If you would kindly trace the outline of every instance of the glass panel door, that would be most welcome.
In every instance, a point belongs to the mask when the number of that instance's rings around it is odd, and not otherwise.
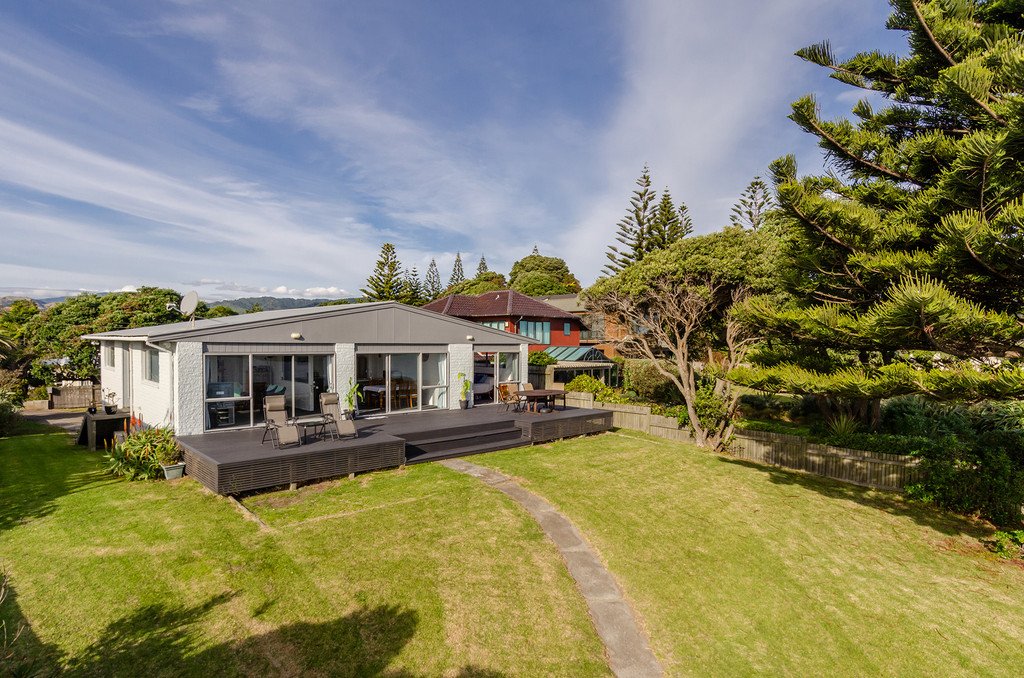
[[[407,353],[405,354],[390,354],[390,359],[388,393],[389,399],[389,412],[412,409],[418,409],[419,403],[419,386],[420,382],[418,353]]]
[[[508,382],[521,382],[519,366],[519,353],[503,352],[495,353],[495,373],[498,377],[495,381],[495,388],[499,383]]]
[[[421,357],[421,409],[447,409],[447,355],[443,353],[423,353]]]
[[[205,387],[205,426],[207,430],[219,428],[250,426],[252,414],[249,363],[249,356],[220,356],[208,355],[205,359],[206,382]]]

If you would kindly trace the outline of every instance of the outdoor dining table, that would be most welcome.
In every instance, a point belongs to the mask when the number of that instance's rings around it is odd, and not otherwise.
[[[560,397],[562,400],[562,406],[564,410],[566,406],[565,403],[566,391],[559,389],[534,389],[530,390],[520,390],[512,391],[513,396],[525,398],[527,402],[527,410],[530,410],[531,403],[533,407],[532,411],[536,413],[540,413],[537,407],[538,402],[542,400],[546,403],[550,402],[552,410],[554,407],[554,400]]]

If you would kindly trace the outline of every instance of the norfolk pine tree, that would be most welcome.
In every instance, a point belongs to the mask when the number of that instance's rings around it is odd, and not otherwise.
[[[464,273],[461,257],[461,253],[458,251],[453,265],[453,270],[447,287],[451,287],[460,283],[466,279]]]
[[[1005,2],[894,0],[888,27],[908,33],[910,52],[905,58],[867,51],[840,63],[827,42],[800,50],[796,55],[831,70],[831,78],[884,95],[888,106],[876,111],[866,98],[853,107],[855,120],[821,121],[813,96],[795,102],[791,119],[818,139],[833,168],[828,175],[799,178],[792,156],[773,163],[772,172],[786,235],[787,286],[795,302],[781,307],[764,299],[749,300],[740,317],[782,343],[796,347],[787,361],[766,360],[759,367],[735,370],[732,379],[763,390],[815,394],[821,403],[876,424],[879,398],[919,392],[940,399],[971,401],[1024,396],[1024,374],[1017,360],[1024,350],[1024,235],[1024,100],[1020,96],[1024,83],[1024,17]]]
[[[444,290],[441,285],[441,281],[435,259],[432,258],[425,277],[424,292],[428,300],[433,300],[441,296]]]
[[[373,273],[367,280],[367,287],[361,290],[362,294],[370,301],[401,300],[406,296],[406,286],[402,271],[402,267],[398,259],[394,246],[390,243],[384,243]]]

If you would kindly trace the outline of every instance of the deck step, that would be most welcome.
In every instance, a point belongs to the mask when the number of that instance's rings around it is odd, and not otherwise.
[[[407,457],[426,453],[441,452],[451,449],[471,449],[488,446],[495,444],[516,443],[525,440],[521,429],[517,428],[494,429],[470,434],[466,433],[452,436],[436,436],[429,438],[412,441],[406,440]]]
[[[441,429],[435,429],[396,434],[406,439],[408,443],[416,445],[421,442],[429,442],[434,440],[467,438],[487,434],[493,432],[517,429],[515,420],[510,419],[506,420],[483,422],[478,424],[458,426]]]
[[[462,457],[525,446],[531,444],[528,439],[522,438],[516,440],[497,442],[485,445],[469,445],[462,447],[447,448],[419,454],[407,454],[407,465],[436,461],[445,459]]]

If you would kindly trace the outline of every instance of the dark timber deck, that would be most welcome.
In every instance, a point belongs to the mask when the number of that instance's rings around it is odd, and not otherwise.
[[[497,404],[464,410],[436,410],[357,420],[358,438],[338,440],[316,440],[302,446],[278,450],[268,441],[262,446],[263,428],[215,432],[178,438],[185,452],[186,473],[219,494],[229,494],[385,468],[463,456],[603,431],[611,428],[611,412],[572,408],[544,414],[506,412]]]

